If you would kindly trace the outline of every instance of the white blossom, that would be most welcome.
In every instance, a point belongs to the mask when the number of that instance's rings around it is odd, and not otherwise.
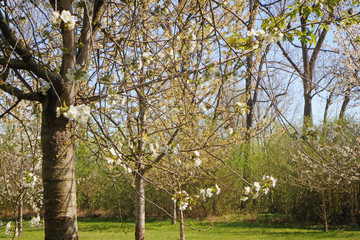
[[[188,203],[186,202],[182,202],[184,201],[180,202],[179,209],[179,210],[183,211],[186,210],[187,206],[188,208]]]
[[[106,159],[106,160],[108,164],[112,164],[115,163],[114,159],[113,159],[109,157],[107,158]]]
[[[205,196],[209,198],[211,198],[213,196],[212,189],[211,188],[207,188],[206,191],[206,195]]]
[[[70,67],[67,71],[66,77],[69,78],[67,79],[76,83],[81,83],[86,81],[89,77],[89,75],[87,71],[83,69],[80,65],[76,64],[71,69]]]
[[[9,236],[13,235],[14,234],[13,231],[11,224],[11,221],[7,223],[5,229],[5,234]],[[18,235],[18,230],[15,226],[15,237],[19,236]]]
[[[47,95],[48,90],[51,88],[51,83],[47,82],[46,81],[45,85],[41,86],[41,91],[43,95]]]
[[[110,148],[110,153],[114,156],[116,156],[117,155],[115,149],[114,148]]]
[[[37,216],[32,218],[29,222],[29,226],[32,228],[40,226],[40,219],[41,221],[39,214],[37,214]]]
[[[200,189],[199,191],[201,196],[203,197],[203,201],[206,201],[206,190],[204,189]]]
[[[175,159],[174,162],[176,166],[180,166],[182,164],[181,160],[177,159]]]
[[[60,17],[70,31],[72,29],[75,27],[75,16],[74,16],[67,10],[63,10],[60,16]]]
[[[86,105],[79,105],[77,106],[71,105],[68,111],[63,114],[64,116],[70,120],[77,121],[77,122],[85,124],[88,120],[90,117],[90,107]]]
[[[151,142],[149,145],[149,149],[154,156],[157,155],[157,151],[153,144]]]
[[[50,23],[54,25],[56,25],[60,24],[61,20],[60,17],[60,13],[58,11],[54,11],[50,19]]]
[[[240,198],[241,201],[245,201],[249,199],[247,198],[249,197],[243,196]]]
[[[37,180],[37,176],[35,175],[31,172],[27,174],[24,178],[23,186],[29,188],[33,188],[35,185]]]
[[[256,30],[254,29],[250,29],[252,30],[248,30],[246,34],[248,37],[257,36],[258,34]]]
[[[200,166],[202,162],[200,158],[196,158],[194,163],[194,167],[199,167]]]
[[[200,155],[199,151],[195,150],[197,151],[194,151],[194,155],[197,157],[201,156]]]
[[[256,192],[259,192],[261,187],[259,183],[258,182],[254,182],[254,185],[256,189]]]
[[[216,192],[217,195],[219,195],[221,190],[217,184],[215,184],[215,187],[217,191]]]
[[[248,185],[246,188],[245,186],[245,190],[244,194],[246,195],[250,194],[251,189]]]

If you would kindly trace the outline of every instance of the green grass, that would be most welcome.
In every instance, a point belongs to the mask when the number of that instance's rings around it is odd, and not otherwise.
[[[236,222],[217,222],[213,223],[202,221],[189,220],[185,222],[200,231],[191,230],[188,226],[185,230],[186,240],[207,240],[212,239],[217,240],[260,239],[274,239],[278,240],[285,239],[300,239],[304,240],[309,239],[360,239],[360,229],[341,230],[339,229],[331,229],[329,233],[323,233],[320,227],[304,227],[296,226],[274,225],[262,223]],[[121,240],[134,239],[134,222],[121,222],[114,220],[92,219],[79,219],[79,232],[80,239],[89,240]],[[170,224],[170,221],[162,220],[149,221],[146,226],[146,240],[174,240],[179,239],[178,225],[174,226]],[[44,228],[33,229],[29,228],[26,221],[24,225],[24,235],[19,239],[28,240],[36,240],[44,239]],[[11,239],[4,234],[4,226],[0,230],[0,239]]]

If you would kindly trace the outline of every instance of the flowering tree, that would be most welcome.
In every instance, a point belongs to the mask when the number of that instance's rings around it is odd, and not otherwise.
[[[241,16],[245,2],[240,1],[228,2],[198,2],[168,1],[156,3],[150,1],[138,3],[125,3],[122,9],[107,12],[103,19],[102,32],[106,39],[101,46],[104,51],[98,51],[98,65],[96,71],[105,91],[96,107],[100,110],[93,114],[97,125],[93,127],[93,132],[99,147],[96,153],[103,159],[102,164],[107,165],[113,171],[131,178],[137,195],[136,228],[136,239],[144,239],[145,209],[145,182],[151,183],[156,175],[160,173],[164,174],[172,169],[175,161],[187,161],[192,168],[202,166],[206,163],[199,158],[193,158],[193,152],[202,150],[208,153],[213,160],[221,153],[221,147],[228,146],[243,138],[239,125],[232,124],[240,113],[246,116],[247,110],[239,69],[242,65],[243,57],[261,47],[260,41],[253,44],[250,36],[246,36],[247,29],[243,23],[247,17]],[[280,34],[263,34],[258,39],[270,42]],[[225,91],[232,91],[234,95],[225,95]],[[232,38],[224,38],[230,34],[234,34]],[[134,22],[142,23],[135,26]],[[208,164],[215,162],[209,160]]]
[[[87,95],[79,96],[79,92],[86,93],[86,89],[91,86],[83,77],[89,69],[90,58],[94,39],[100,26],[100,19],[105,7],[105,1],[81,1],[80,5],[74,9],[72,0],[52,0],[48,1],[22,1],[0,2],[1,57],[0,62],[2,69],[0,89],[20,101],[26,100],[41,103],[41,143],[43,155],[42,173],[44,189],[45,229],[45,239],[78,239],[76,212],[76,196],[74,168],[74,130],[75,124],[72,120],[75,115],[70,112],[67,117],[63,114],[68,107],[80,105],[86,102]],[[76,115],[81,121],[82,115]]]
[[[18,101],[32,101],[41,105],[41,144],[43,156],[42,173],[44,189],[45,239],[78,239],[76,212],[76,184],[74,172],[74,143],[76,127],[87,123],[92,108],[95,125],[87,125],[94,129],[92,139],[98,143],[97,154],[122,172],[133,174],[137,196],[136,239],[144,239],[145,182],[147,173],[154,169],[169,168],[170,164],[161,164],[165,156],[176,153],[175,145],[180,144],[179,153],[191,153],[197,150],[204,151],[215,159],[220,160],[221,147],[242,140],[242,129],[228,127],[241,111],[246,115],[248,98],[244,96],[240,79],[243,59],[249,53],[263,49],[264,43],[280,37],[279,31],[271,31],[254,33],[253,27],[245,27],[248,20],[243,1],[156,1],[54,0],[0,2],[0,16],[1,46],[0,63],[2,68],[0,89],[12,96],[14,104]],[[189,154],[188,158],[198,167],[205,163]],[[224,92],[232,89],[235,94],[226,100]],[[259,35],[257,41],[253,41],[255,34]]]
[[[34,212],[39,213],[41,205],[42,199],[41,195],[42,191],[42,186],[40,176],[41,166],[39,146],[39,122],[28,114],[29,119],[25,119],[26,112],[21,115],[21,112],[32,107],[20,103],[12,113],[7,113],[11,116],[2,115],[2,126],[0,138],[2,155],[0,162],[0,195],[6,202],[12,206],[14,214],[15,224],[14,231],[10,231],[10,223],[5,231],[9,235],[22,235],[23,211],[24,205],[30,206]],[[15,115],[24,117],[23,121]],[[6,102],[6,97],[3,101]]]
[[[337,46],[333,49],[340,54],[334,59],[334,74],[338,81],[335,83],[330,92],[330,94],[337,96],[343,96],[343,100],[339,114],[339,121],[344,122],[344,118],[346,110],[350,101],[359,99],[359,95],[357,94],[360,83],[359,76],[359,64],[357,60],[360,54],[359,49],[358,35],[359,31],[359,23],[352,24],[349,22],[344,20],[338,27],[338,31],[334,34]]]

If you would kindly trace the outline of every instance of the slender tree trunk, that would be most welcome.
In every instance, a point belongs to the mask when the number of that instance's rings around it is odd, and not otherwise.
[[[304,110],[303,121],[304,127],[305,129],[313,126],[312,113],[312,99],[311,90],[307,88],[305,89],[304,90]]]
[[[180,210],[180,240],[185,240],[185,236],[184,223],[184,217],[183,212],[184,211]]]
[[[321,196],[322,202],[321,206],[322,210],[322,215],[324,216],[322,216],[324,223],[324,232],[328,233],[328,219],[326,207],[326,203],[325,192],[323,191],[321,191]]]
[[[144,240],[145,238],[145,192],[144,181],[143,177],[136,173],[135,178],[136,198],[136,220],[135,235],[135,239],[138,240]]]
[[[47,96],[42,105],[43,109],[42,114],[41,140],[43,155],[43,166],[42,170],[44,195],[45,240],[52,240],[59,239],[64,240],[71,240],[78,239],[78,234],[76,210],[76,187],[74,157],[74,127],[72,122],[68,121],[64,116],[56,117],[56,106],[61,106],[55,94],[50,95],[52,96]]]
[[[349,102],[350,102],[350,89],[347,89],[346,92],[341,108],[339,115],[339,122],[343,122],[344,120],[345,113]]]
[[[173,201],[173,212],[172,225],[176,225],[177,211],[177,202],[175,201]]]
[[[251,176],[251,172],[249,160],[250,153],[251,137],[251,131],[253,123],[254,107],[255,103],[251,93],[254,91],[254,95],[256,95],[257,88],[253,89],[252,84],[255,72],[254,61],[253,59],[255,54],[252,52],[247,56],[246,61],[246,77],[245,81],[246,81],[245,87],[247,102],[247,106],[249,110],[246,116],[246,126],[245,147],[244,156],[243,177],[248,180]],[[255,25],[255,18],[258,12],[259,6],[257,1],[250,0],[249,5],[249,10],[250,14],[248,28],[249,31],[253,29]]]
[[[323,123],[325,124],[327,123],[327,119],[328,111],[329,108],[332,103],[332,97],[334,92],[332,91],[329,95],[329,96],[326,101],[326,105],[325,107],[324,114]]]
[[[18,205],[18,227],[17,225],[18,231],[18,235],[21,236],[22,234],[23,218],[23,198],[22,194],[21,194]]]

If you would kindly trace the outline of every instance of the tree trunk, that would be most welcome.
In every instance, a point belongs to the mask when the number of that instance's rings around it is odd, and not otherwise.
[[[313,126],[312,113],[312,100],[311,89],[305,89],[304,92],[304,112],[303,119],[304,129],[306,129]]]
[[[324,216],[322,216],[324,223],[324,232],[328,233],[328,220],[326,207],[326,203],[325,194],[323,190],[321,193],[322,204],[321,205],[322,211],[322,215]]]
[[[18,221],[17,225],[18,231],[18,235],[21,236],[22,234],[23,218],[23,198],[22,194],[21,194],[18,205]]]
[[[244,158],[243,175],[244,179],[250,179],[251,175],[251,171],[250,166],[249,159],[251,140],[251,133],[253,122],[255,100],[256,101],[256,94],[257,89],[252,87],[252,80],[254,77],[255,71],[254,60],[253,60],[255,53],[251,52],[246,59],[246,71],[245,88],[247,101],[246,103],[249,110],[246,115],[246,128],[245,145]],[[250,14],[248,28],[249,31],[253,29],[255,25],[255,18],[258,12],[259,6],[258,1],[249,0],[249,10]],[[254,100],[252,97],[252,91],[254,91]]]
[[[173,212],[172,225],[176,225],[177,211],[177,202],[175,201],[173,201]]]
[[[68,121],[64,116],[56,117],[56,108],[60,103],[54,93],[52,96],[47,96],[42,105],[43,109],[42,114],[41,140],[43,155],[43,166],[42,170],[44,195],[45,240],[52,240],[59,239],[64,240],[71,240],[78,239],[78,233],[76,211],[76,185],[74,159],[74,127],[72,122]]]
[[[344,122],[345,111],[346,111],[348,104],[350,100],[350,89],[347,89],[346,92],[341,108],[339,116],[339,122]]]
[[[328,111],[329,108],[332,103],[332,98],[334,91],[332,91],[329,95],[329,96],[326,101],[326,105],[325,107],[324,114],[323,123],[325,124],[327,123],[327,119]]]
[[[136,198],[136,217],[135,236],[135,240],[144,240],[145,238],[145,192],[144,181],[143,177],[136,173],[135,178]]]
[[[184,225],[184,217],[183,212],[184,211],[180,210],[180,240],[185,240],[185,236]]]

